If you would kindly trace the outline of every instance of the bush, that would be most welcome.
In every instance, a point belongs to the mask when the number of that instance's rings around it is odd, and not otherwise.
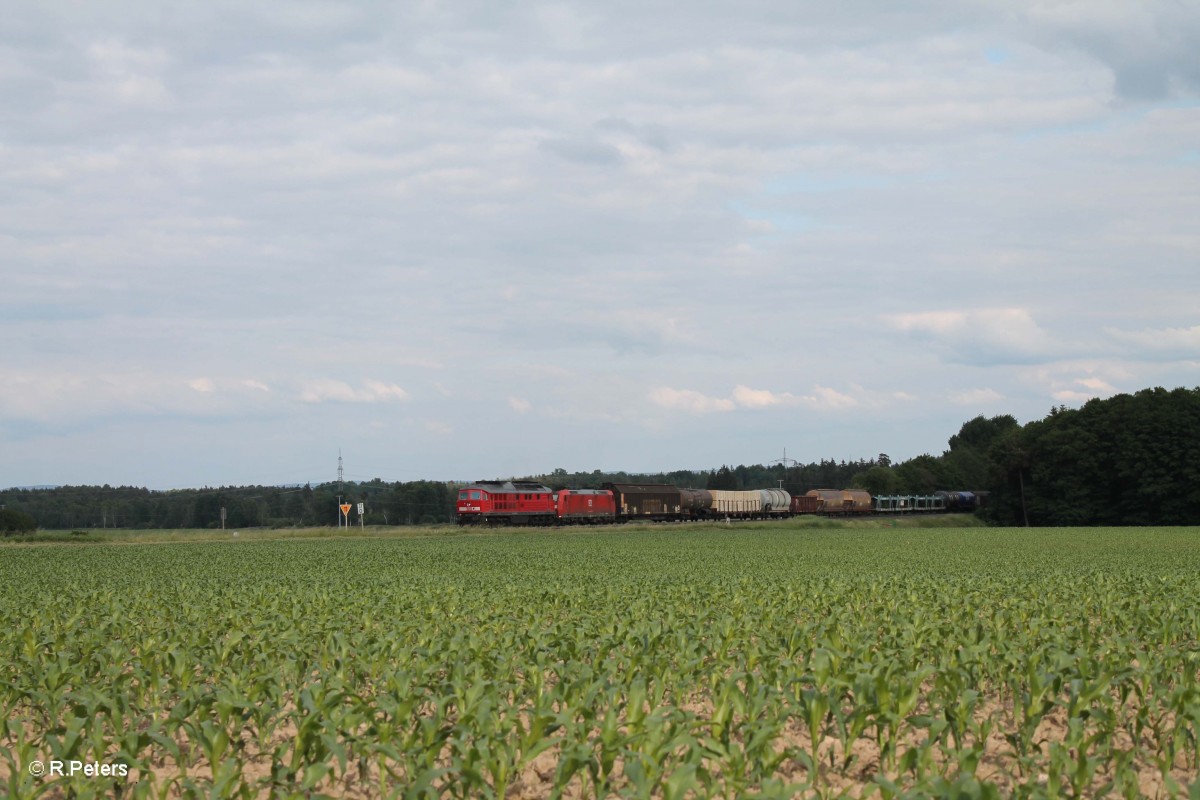
[[[37,529],[37,523],[32,516],[23,512],[7,509],[0,509],[0,533],[7,535],[23,532],[31,532]]]

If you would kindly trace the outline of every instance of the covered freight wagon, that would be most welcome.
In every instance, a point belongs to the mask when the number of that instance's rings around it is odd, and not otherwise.
[[[807,496],[819,499],[820,503],[816,513],[827,514],[868,514],[872,512],[873,506],[871,495],[867,492],[862,490],[821,490],[809,490]]]
[[[793,495],[791,502],[791,513],[796,514],[815,514],[820,512],[822,504],[822,500],[819,496],[815,496],[811,493],[804,495]]]
[[[737,518],[752,518],[762,515],[764,506],[763,498],[758,490],[739,491],[729,490],[712,490],[712,513],[719,516]]]
[[[674,486],[665,484],[627,484],[605,483],[602,488],[612,491],[614,497],[616,513],[619,519],[658,521],[677,520],[685,517],[685,509],[682,490]]]

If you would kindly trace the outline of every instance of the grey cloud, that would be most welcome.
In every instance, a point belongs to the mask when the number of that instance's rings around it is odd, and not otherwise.
[[[1074,345],[1052,334],[1038,324],[1028,310],[1019,308],[983,308],[899,314],[890,318],[890,324],[916,342],[925,343],[949,362],[977,366],[1020,365],[1050,363],[1073,355]]]
[[[1124,62],[1112,65],[1115,79],[1115,92],[1125,98],[1135,100],[1154,100],[1162,98],[1168,94],[1170,74],[1161,63],[1141,62]]]
[[[610,117],[597,121],[595,128],[601,131],[613,131],[626,134],[633,137],[643,144],[664,152],[671,149],[671,142],[669,134],[663,126],[654,124],[636,124],[626,119],[614,117]]]
[[[1124,330],[1113,328],[1105,328],[1105,334],[1114,341],[1121,352],[1128,358],[1151,361],[1187,361],[1200,362],[1200,324],[1189,327],[1163,328],[1148,328],[1140,330]]]
[[[1115,95],[1125,100],[1145,102],[1166,98],[1176,90],[1193,94],[1200,90],[1200,60],[1195,56],[1200,50],[1200,12],[1195,3],[1170,0],[1148,0],[1140,3],[1093,7],[1088,4],[1033,5],[1027,15],[1033,27],[1034,35],[1050,46],[1060,43],[1079,48],[1107,66],[1113,74]]]
[[[604,166],[617,166],[623,161],[620,151],[612,145],[591,139],[577,138],[557,138],[544,140],[538,145],[541,149],[568,161],[587,165]]]
[[[710,354],[717,349],[698,328],[696,322],[682,309],[647,306],[644,298],[632,298],[636,303],[630,308],[620,308],[620,300],[625,296],[618,287],[615,292],[617,302],[602,299],[585,303],[594,307],[580,310],[570,316],[564,316],[561,310],[548,310],[534,318],[514,312],[494,321],[469,323],[463,327],[480,335],[516,348],[516,352],[557,351],[573,352],[585,364],[596,363],[584,353],[606,353],[605,361],[613,355],[620,357],[655,358]]]

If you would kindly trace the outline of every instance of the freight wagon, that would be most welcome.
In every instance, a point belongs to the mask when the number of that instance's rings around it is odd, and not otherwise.
[[[944,511],[946,507],[944,497],[939,495],[897,495],[893,496],[875,495],[873,499],[873,507],[875,512],[892,514],[899,513],[916,513]]]
[[[808,491],[807,497],[812,498],[810,502],[816,506],[814,513],[829,515],[867,514],[873,511],[871,495],[867,492],[860,490],[834,490],[818,489]]]
[[[712,495],[708,490],[688,489],[665,484],[653,484],[605,483],[603,488],[612,492],[615,501],[616,515],[619,521],[643,520],[648,521],[679,521],[700,519],[709,515],[712,503]]]
[[[712,490],[711,515],[722,518],[755,519],[791,515],[792,498],[786,491],[779,489],[764,489],[739,491],[723,490]]]

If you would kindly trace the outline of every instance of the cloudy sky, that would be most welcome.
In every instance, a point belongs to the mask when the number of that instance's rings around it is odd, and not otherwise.
[[[1200,1],[1089,0],[634,2],[56,2],[0,2],[0,485],[107,483],[157,488],[333,480],[340,449],[349,479],[474,479],[564,469],[652,471],[795,459],[936,456],[963,422],[979,414],[1042,418],[1051,407],[1148,387],[1200,386]]]

